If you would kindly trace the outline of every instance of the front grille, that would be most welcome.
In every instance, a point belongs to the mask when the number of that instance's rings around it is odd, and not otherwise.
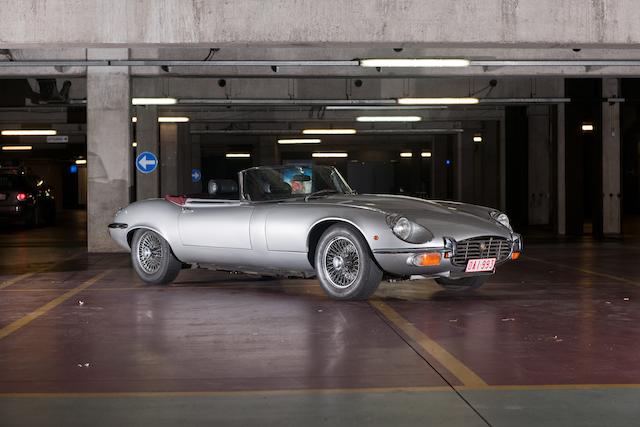
[[[470,259],[491,258],[496,258],[497,263],[505,261],[509,256],[511,252],[512,242],[502,237],[487,236],[458,241],[455,255],[452,259],[453,265],[465,266]]]

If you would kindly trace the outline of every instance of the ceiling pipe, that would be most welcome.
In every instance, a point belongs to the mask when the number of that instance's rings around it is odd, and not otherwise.
[[[208,61],[198,60],[163,60],[159,59],[103,60],[36,60],[0,61],[0,67],[43,67],[66,66],[73,67],[96,66],[173,66],[196,67],[312,67],[360,67],[360,60],[212,60]],[[615,66],[636,67],[640,66],[640,59],[572,60],[532,59],[517,59],[513,60],[495,59],[472,60],[469,61],[469,67],[502,67],[506,66],[521,67],[565,67],[569,66],[586,67],[594,67]],[[385,68],[399,68],[397,67],[381,67]]]

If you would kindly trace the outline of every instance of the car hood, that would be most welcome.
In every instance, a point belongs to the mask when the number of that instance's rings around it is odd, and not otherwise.
[[[396,195],[375,195],[364,194],[360,195],[335,195],[311,200],[307,203],[327,204],[327,203],[363,209],[375,210],[385,214],[399,214],[427,228],[436,236],[448,236],[460,240],[480,236],[490,235],[511,238],[511,231],[490,218],[490,213],[496,209],[469,204],[456,202],[427,200],[412,197]]]

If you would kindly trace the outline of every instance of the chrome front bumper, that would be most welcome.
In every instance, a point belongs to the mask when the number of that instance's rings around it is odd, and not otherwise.
[[[408,276],[419,275],[427,277],[455,277],[476,276],[482,274],[494,274],[492,273],[465,273],[465,267],[452,264],[451,261],[456,254],[457,248],[457,244],[456,240],[450,237],[443,237],[443,246],[437,247],[425,247],[394,249],[377,249],[373,250],[374,257],[382,269],[389,274],[400,276]],[[439,252],[442,256],[440,264],[433,266],[416,266],[413,262],[413,258],[423,253],[431,253],[433,252]],[[523,246],[521,234],[513,233],[511,241],[511,250],[505,262],[511,259],[513,252],[522,252]]]

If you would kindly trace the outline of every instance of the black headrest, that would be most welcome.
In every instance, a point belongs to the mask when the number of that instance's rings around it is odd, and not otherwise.
[[[224,179],[214,180],[213,179],[208,181],[208,193],[211,195],[225,194],[238,193],[238,186],[236,182],[232,180],[228,179]]]

